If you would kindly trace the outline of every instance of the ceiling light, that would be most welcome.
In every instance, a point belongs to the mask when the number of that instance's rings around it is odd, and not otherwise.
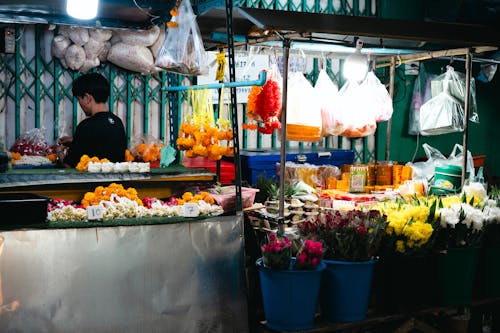
[[[67,0],[67,5],[66,9],[68,14],[69,15],[77,19],[86,20],[92,19],[97,16],[98,4],[98,0]]]
[[[356,48],[353,54],[349,55],[346,59],[343,66],[343,75],[346,80],[354,81],[358,82],[362,81],[365,77],[368,71],[368,62],[367,57],[361,54],[361,49],[363,45],[362,41],[358,39],[356,43]]]

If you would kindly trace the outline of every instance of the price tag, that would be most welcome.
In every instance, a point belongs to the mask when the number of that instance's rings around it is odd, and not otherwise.
[[[99,220],[103,218],[104,210],[104,208],[100,206],[89,206],[86,208],[87,214],[88,221],[89,220]]]
[[[191,203],[187,203],[182,206],[181,216],[186,217],[195,217],[199,216],[199,209],[198,205]]]

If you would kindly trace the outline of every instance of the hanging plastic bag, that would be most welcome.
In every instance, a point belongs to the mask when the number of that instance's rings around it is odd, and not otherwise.
[[[287,118],[286,131],[287,129],[286,139],[294,141],[319,141],[321,137],[322,122],[321,117],[321,110],[313,88],[311,84],[301,72],[295,72],[290,74],[288,83],[287,106]]]
[[[431,87],[432,97],[437,97],[442,91],[447,91],[449,95],[453,97],[460,102],[464,109],[466,92],[465,85],[465,74],[455,71],[452,66],[447,66],[447,71],[443,74],[438,76],[431,81]],[[473,122],[479,123],[479,118],[477,112],[475,81],[474,78],[471,78],[470,85],[470,115],[469,120]]]
[[[450,164],[457,165],[462,167],[463,165],[463,146],[459,144],[455,144],[455,145],[452,151],[447,160]],[[475,176],[474,162],[473,157],[470,151],[468,149],[467,154],[467,163],[466,170],[469,174],[469,178],[472,180]]]
[[[314,89],[316,93],[321,111],[322,123],[322,136],[338,135],[343,132],[344,129],[336,118],[336,111],[335,111],[338,94],[338,87],[330,78],[325,69],[322,69],[319,74]]]
[[[419,74],[414,82],[414,86],[412,98],[410,107],[409,120],[409,134],[416,135],[420,133],[420,126],[419,122],[420,116],[420,109],[422,105],[432,98],[431,91],[431,80],[437,76],[432,74],[431,74],[426,71],[423,63],[420,63],[419,68]]]
[[[380,81],[372,71],[367,73],[364,81],[362,82],[361,87],[365,93],[364,99],[365,98],[369,99],[369,104],[375,117],[375,122],[381,122],[389,120],[392,116],[393,112],[393,107],[392,100],[386,88]]]
[[[444,91],[437,96],[431,99],[420,107],[420,113],[419,123],[420,127],[420,134],[425,135],[438,135],[457,132],[462,132],[464,129],[464,111],[461,103]]]
[[[156,66],[172,72],[188,75],[200,75],[208,73],[207,57],[197,22],[191,4],[189,0],[183,0],[178,9],[173,17],[176,19],[175,24],[170,24],[163,44],[158,53],[155,64]]]
[[[344,85],[339,92],[338,106],[339,112],[339,121],[345,129],[340,135],[347,137],[363,137],[371,135],[375,132],[377,127],[374,113],[370,103],[369,98],[367,98],[366,86],[362,86],[356,82],[348,81]]]

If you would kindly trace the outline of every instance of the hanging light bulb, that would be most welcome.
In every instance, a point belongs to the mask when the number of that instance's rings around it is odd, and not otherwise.
[[[97,14],[98,6],[98,0],[67,0],[67,6],[66,8],[68,15],[78,19],[87,20],[95,18]]]
[[[365,77],[368,71],[368,62],[367,57],[361,54],[361,49],[363,45],[362,41],[358,39],[356,42],[356,48],[353,54],[349,55],[346,59],[344,63],[343,70],[343,74],[345,79],[358,82],[362,81]]]

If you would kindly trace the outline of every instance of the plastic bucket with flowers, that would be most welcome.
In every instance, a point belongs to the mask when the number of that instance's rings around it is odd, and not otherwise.
[[[320,260],[323,252],[321,242],[306,241],[296,258],[291,257],[291,243],[287,238],[279,239],[272,233],[269,238],[269,243],[262,246],[263,258],[258,259],[256,263],[259,271],[263,305],[266,321],[266,326],[274,330],[295,331],[305,330],[313,328],[321,283],[322,273],[326,267]]]
[[[323,277],[322,306],[327,320],[334,322],[349,322],[363,320],[366,316],[370,295],[377,252],[387,224],[386,217],[375,211],[364,212],[356,210],[345,212],[336,211],[327,213],[313,222],[306,222],[301,224],[301,232],[305,237],[318,238],[324,242],[327,248],[325,256],[329,260],[324,260],[327,266]]]

